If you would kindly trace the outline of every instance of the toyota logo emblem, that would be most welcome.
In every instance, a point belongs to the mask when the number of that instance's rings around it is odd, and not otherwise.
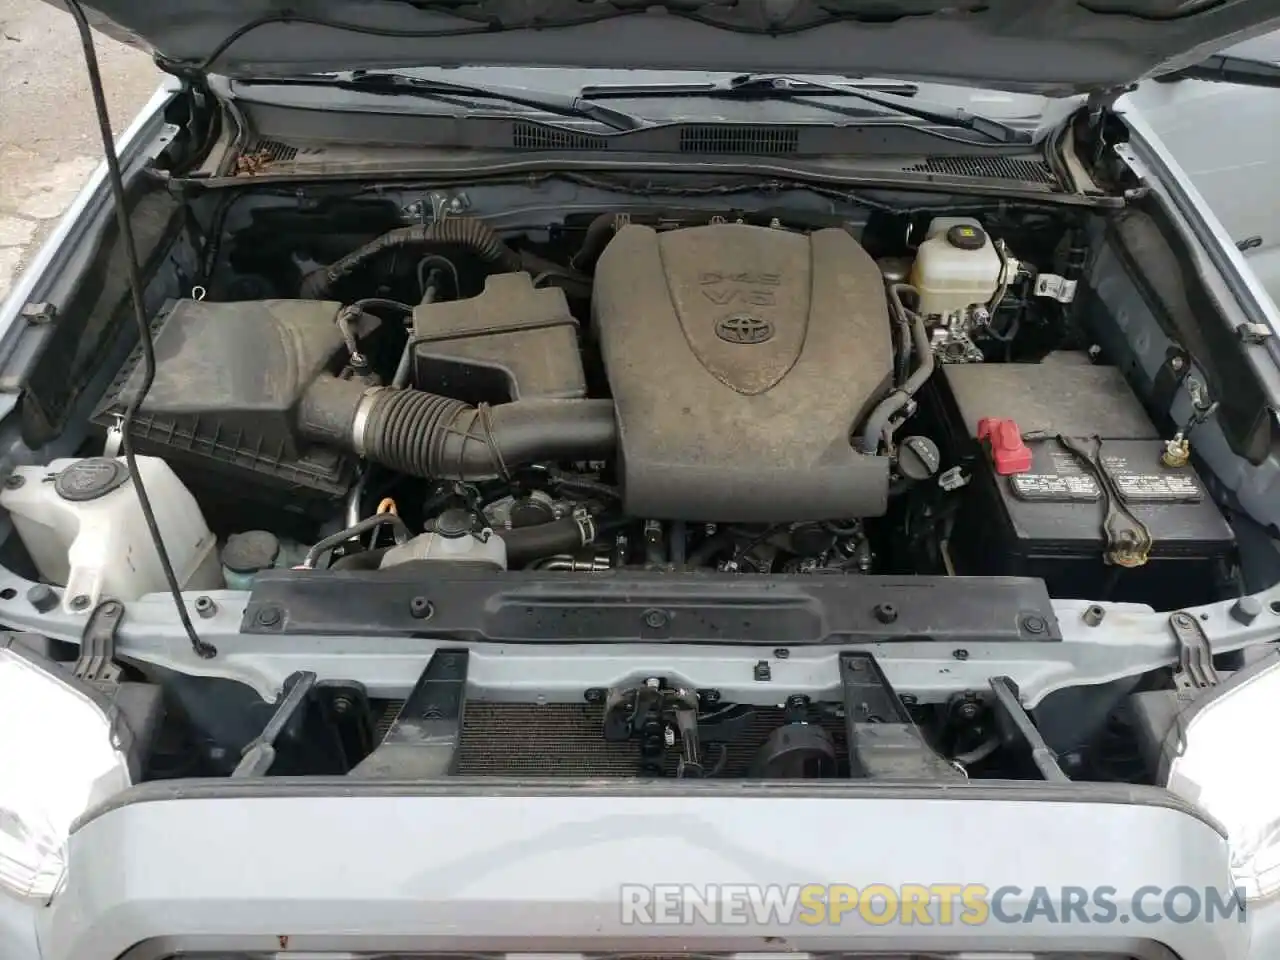
[[[746,314],[732,314],[719,320],[715,328],[717,336],[724,341],[735,344],[757,344],[765,342],[772,338],[774,331],[773,323],[766,319]]]

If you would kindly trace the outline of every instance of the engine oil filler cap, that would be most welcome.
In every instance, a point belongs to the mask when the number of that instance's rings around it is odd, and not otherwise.
[[[1032,465],[1032,453],[1023,441],[1021,431],[1015,420],[1003,418],[983,418],[978,421],[978,439],[988,445],[995,470],[998,475],[1009,475],[1029,472]]]
[[[53,488],[59,497],[70,502],[84,502],[94,500],[118,488],[129,479],[128,469],[118,460],[102,457],[83,459],[69,466],[56,475]]]
[[[981,250],[985,245],[987,240],[986,235],[982,229],[970,224],[956,224],[946,231],[945,237],[948,243],[959,250],[974,251]]]

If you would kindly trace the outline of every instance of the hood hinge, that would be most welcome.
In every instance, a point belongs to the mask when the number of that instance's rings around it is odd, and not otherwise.
[[[1136,88],[1136,83],[1122,86],[1109,88],[1103,90],[1091,92],[1086,102],[1086,108],[1090,128],[1097,129],[1101,124],[1104,117],[1114,106],[1120,97]]]

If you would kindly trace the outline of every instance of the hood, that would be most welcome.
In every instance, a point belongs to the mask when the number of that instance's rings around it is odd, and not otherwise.
[[[241,77],[377,68],[477,65],[671,69],[784,73],[799,72],[933,80],[1051,95],[1113,92],[1148,75],[1188,65],[1229,45],[1280,27],[1280,6],[1273,0],[693,0],[668,0],[664,8],[644,0],[292,0],[288,5],[271,0],[89,0],[93,25],[115,38],[150,48],[165,68],[178,73],[212,73]]]

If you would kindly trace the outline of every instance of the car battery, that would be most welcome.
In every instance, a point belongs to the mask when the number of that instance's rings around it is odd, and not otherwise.
[[[1054,597],[1142,602],[1165,609],[1221,599],[1235,552],[1235,535],[1191,465],[1171,469],[1161,462],[1164,442],[1117,368],[1093,365],[1079,354],[1053,354],[1039,364],[975,364],[942,366],[941,390],[950,456],[970,477],[946,546],[957,574],[1034,576],[1043,579]],[[1137,537],[1146,560],[1135,565],[1121,548],[1124,537]]]

